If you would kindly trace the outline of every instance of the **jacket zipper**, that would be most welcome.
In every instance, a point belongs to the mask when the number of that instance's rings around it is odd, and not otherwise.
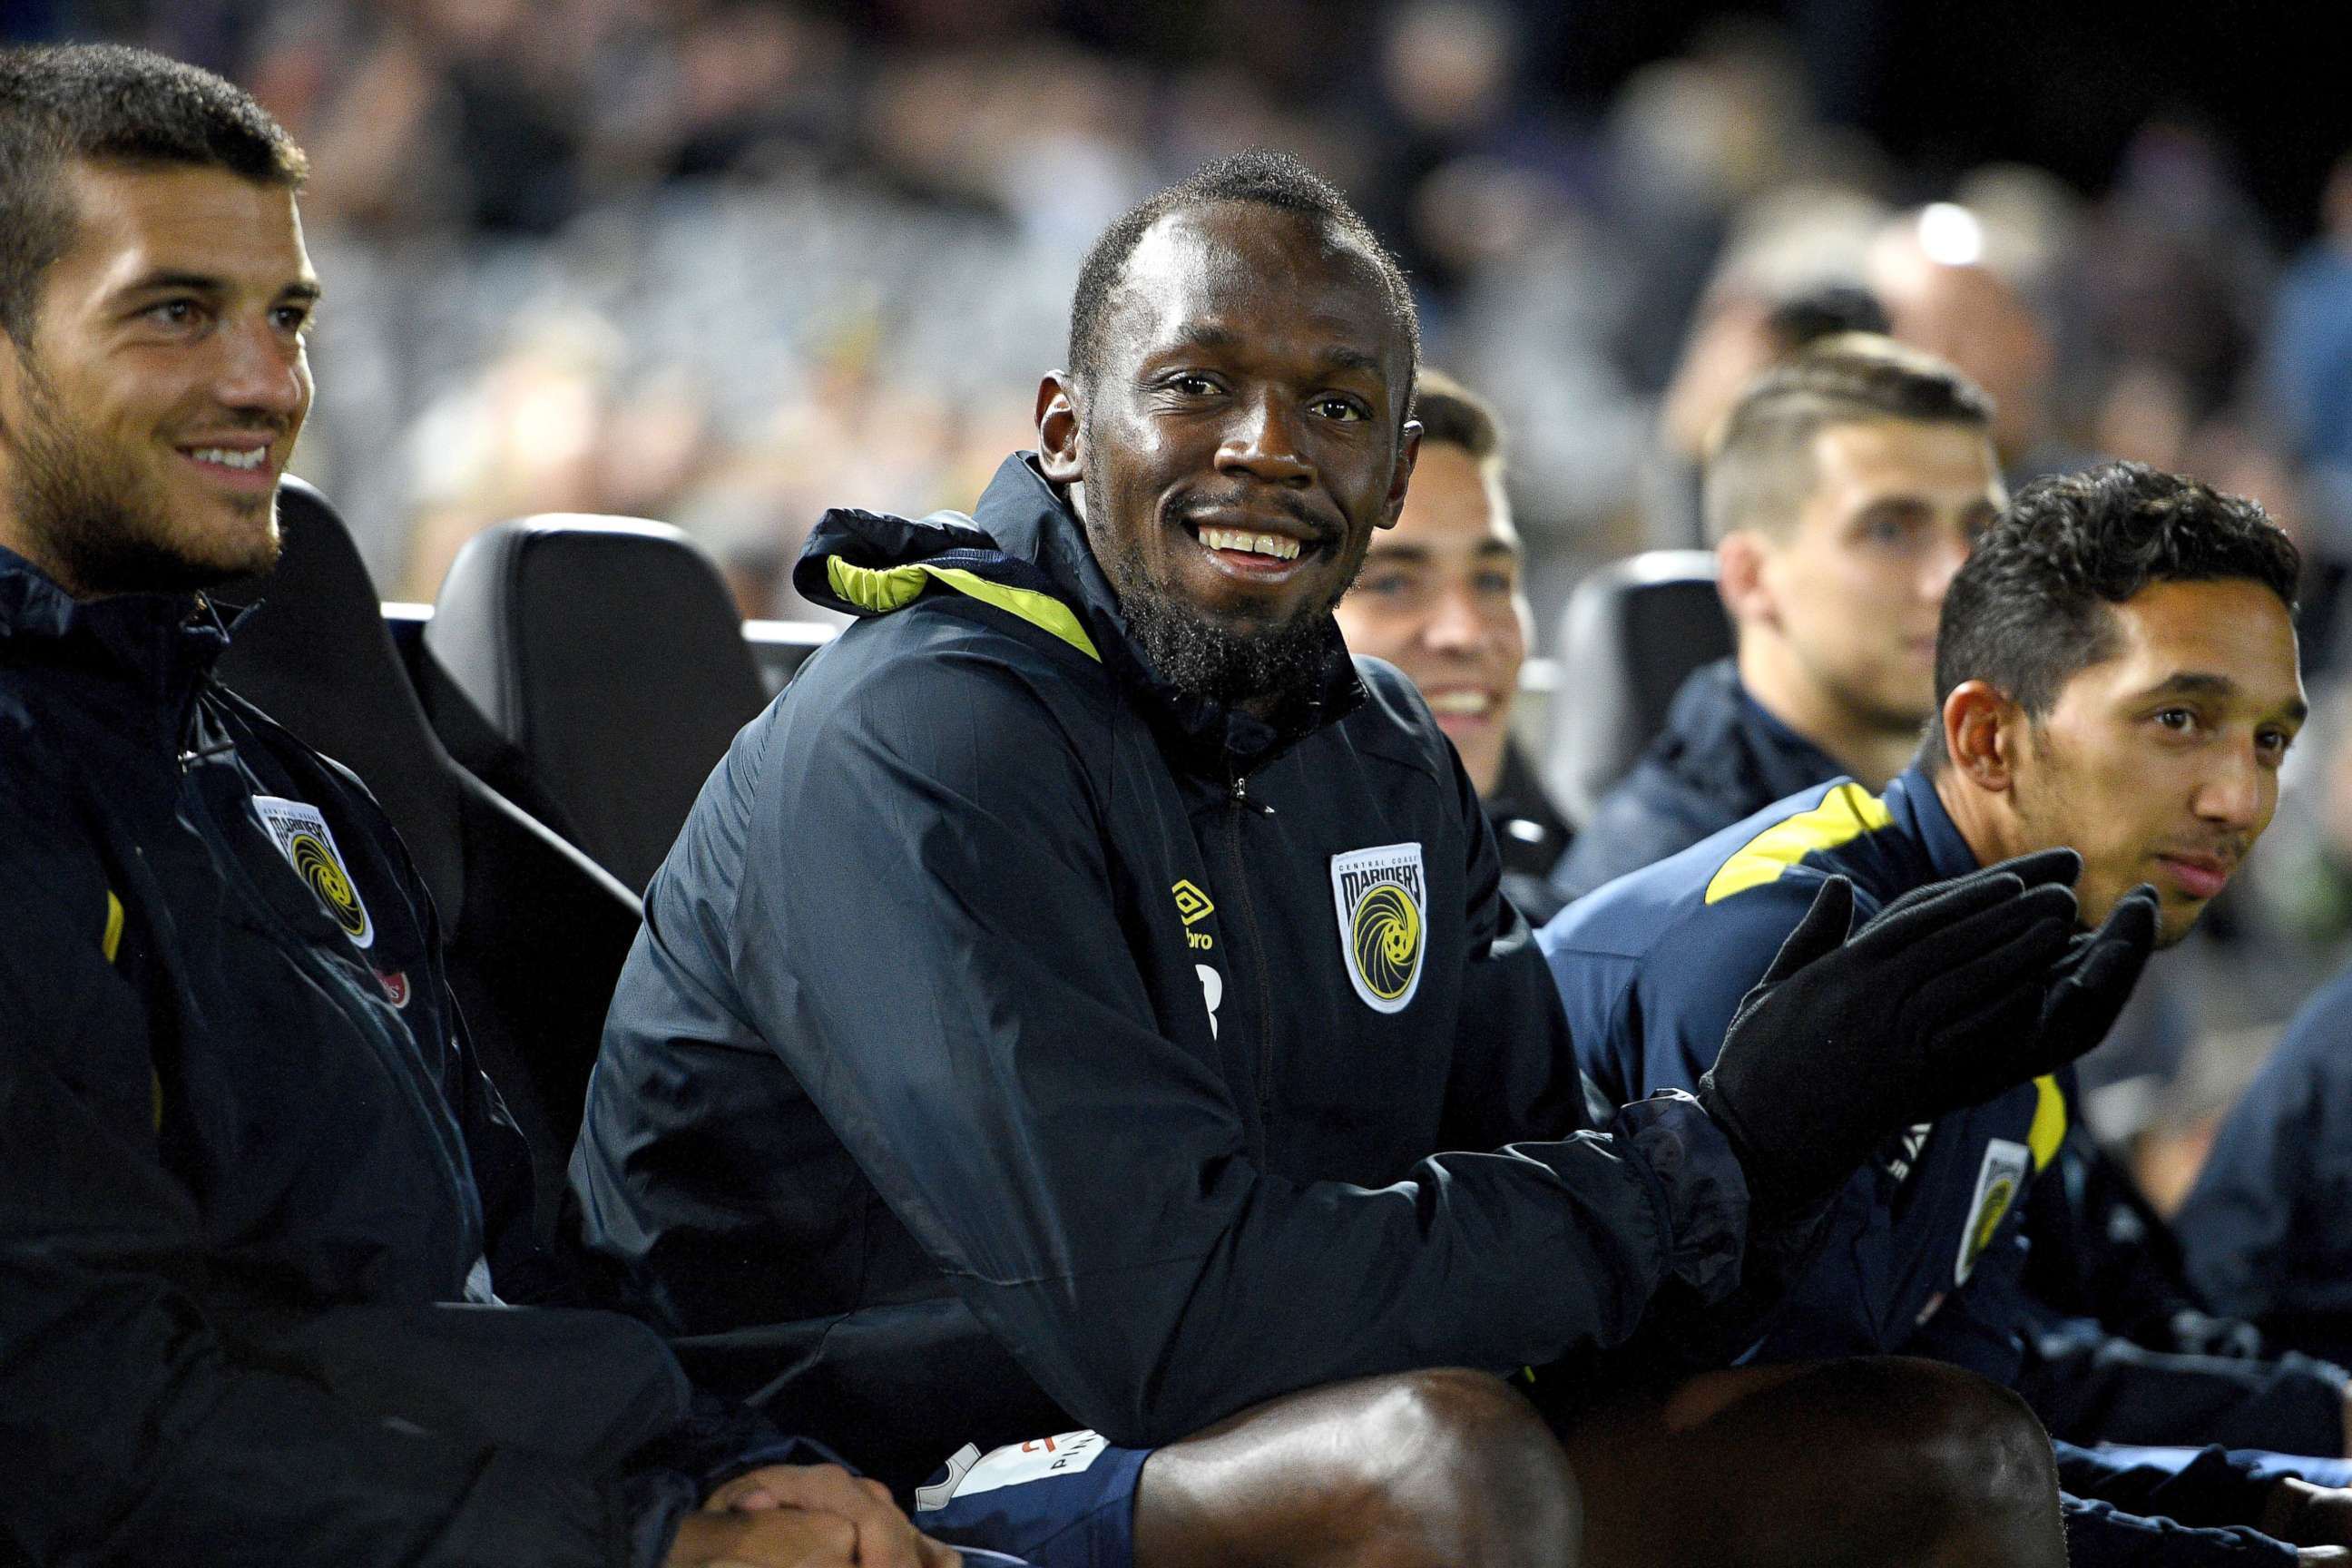
[[[1249,799],[1245,776],[1237,772],[1230,774],[1229,846],[1234,879],[1240,890],[1242,912],[1257,983],[1258,1016],[1256,1037],[1259,1045],[1255,1095],[1263,1144],[1261,1162],[1270,1157],[1272,1133],[1274,1035],[1272,1029],[1271,979],[1249,882],[1241,837],[1243,820],[1250,814],[1274,816],[1274,807]]]

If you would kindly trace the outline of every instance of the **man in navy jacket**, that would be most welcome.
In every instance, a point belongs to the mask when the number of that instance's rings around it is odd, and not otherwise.
[[[1936,670],[1942,721],[1913,765],[1875,795],[1851,779],[1817,785],[1570,907],[1541,933],[1585,1068],[1612,1097],[1696,1081],[1715,1062],[1715,1040],[1828,877],[1850,878],[1864,907],[1879,908],[1979,863],[2059,845],[2082,850],[2084,910],[2097,913],[2143,879],[2157,889],[2166,941],[2179,941],[2267,824],[2276,801],[2276,769],[2305,714],[2292,623],[2296,553],[2255,506],[2129,464],[2041,483],[2019,496],[1953,583],[1942,612]],[[2017,1373],[2025,1310],[2018,1222],[2028,1188],[2056,1155],[2067,1121],[2060,1083],[2045,1077],[1892,1139],[1844,1191],[1826,1249],[1760,1347],[1767,1360],[1874,1351],[1925,1352],[2005,1380]],[[2078,1506],[2069,1519],[2078,1562],[2228,1561],[2252,1545]],[[2290,1527],[2277,1511],[2324,1495],[2302,1484],[2262,1482],[2206,1461],[2212,1486],[2177,1489],[2175,1505],[2202,1523]],[[2077,1489],[2094,1492],[2108,1479],[2100,1463],[2078,1455],[2063,1471]],[[2326,1493],[2307,1539],[2335,1543],[2340,1494]]]
[[[435,911],[387,819],[358,781],[218,686],[211,670],[228,637],[200,590],[276,559],[275,491],[311,399],[304,342],[318,291],[296,216],[303,155],[251,99],[213,76],[132,49],[0,51],[0,1556],[47,1564],[172,1562],[636,1568],[743,1563],[758,1568],[943,1567],[952,1557],[838,1467],[766,1465],[795,1449],[747,1415],[695,1396],[667,1348],[617,1313],[504,1307],[497,1295],[537,1289],[528,1158],[474,1059],[441,971]]]

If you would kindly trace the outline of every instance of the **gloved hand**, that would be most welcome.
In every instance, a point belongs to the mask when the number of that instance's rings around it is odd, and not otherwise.
[[[2103,1039],[2152,949],[2157,923],[2154,890],[2141,887],[2122,900],[2097,931],[2075,936],[2072,883],[2082,863],[2071,849],[2034,854],[1907,893],[1852,935],[1852,885],[1832,877],[1737,1012],[1715,1066],[1700,1081],[1696,1096],[1728,1138],[1748,1178],[1757,1217],[1769,1225],[1820,1205],[1893,1131],[1981,1101],[2069,1061]]]

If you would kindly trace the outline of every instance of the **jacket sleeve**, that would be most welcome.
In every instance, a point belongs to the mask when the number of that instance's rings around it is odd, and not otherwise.
[[[90,878],[59,878],[54,857],[0,852],[9,896],[0,902],[0,1471],[10,1478],[5,1529],[30,1559],[46,1563],[328,1562],[427,1568],[492,1561],[560,1568],[614,1568],[654,1560],[692,1490],[660,1479],[602,1483],[523,1447],[447,1439],[335,1395],[322,1380],[258,1349],[251,1329],[284,1305],[256,1303],[233,1324],[218,1315],[228,1290],[213,1276],[203,1215],[160,1156],[149,1042],[134,996],[100,955],[106,905]]]
[[[2295,1549],[2259,1531],[2246,1521],[2258,1518],[2270,1486],[2219,1447],[2207,1447],[2177,1465],[2126,1461],[2061,1441],[2055,1447],[2071,1562],[2078,1568],[2232,1568],[2239,1564],[2294,1564]]]
[[[2289,1252],[2291,1239],[2300,1239],[2296,1217],[2315,1168],[2343,1158],[2346,1130],[2330,1124],[2332,1106],[2347,1086],[2328,1071],[2326,1059],[2337,1047],[2345,1017],[2340,1006],[2311,1009],[2297,1021],[2223,1121],[2210,1155],[2174,1222],[2189,1277],[2203,1296],[2223,1313],[2259,1319],[2296,1304],[2282,1299],[2282,1284],[2296,1274]],[[2325,1041],[2315,1042],[2314,1031],[2325,1031]]]
[[[752,805],[730,958],[747,1007],[869,1179],[988,1328],[1065,1409],[1124,1445],[1163,1443],[1276,1394],[1357,1374],[1444,1363],[1510,1368],[1625,1336],[1663,1278],[1685,1265],[1685,1229],[1746,1197],[1720,1136],[1692,1106],[1644,1123],[1630,1143],[1591,1133],[1424,1161],[1390,1185],[1298,1184],[1257,1168],[1218,1062],[1163,1032],[1117,906],[1108,830],[1108,708],[1066,718],[1088,673],[1028,672],[994,652],[963,648],[883,665],[853,685],[808,692],[771,740]]]

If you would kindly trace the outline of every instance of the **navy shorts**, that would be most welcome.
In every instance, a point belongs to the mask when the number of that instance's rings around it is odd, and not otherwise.
[[[984,1456],[969,1444],[915,1493],[912,1520],[920,1531],[954,1546],[1004,1554],[1041,1568],[1132,1568],[1135,1498],[1141,1469],[1151,1450],[1118,1447],[1092,1431],[1077,1431],[992,1450]]]

